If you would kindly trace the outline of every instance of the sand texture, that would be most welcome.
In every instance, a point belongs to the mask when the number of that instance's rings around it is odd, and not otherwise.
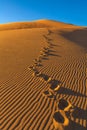
[[[87,28],[77,26],[69,24],[64,24],[64,23],[47,20],[38,20],[38,21],[27,23],[29,22],[19,23],[13,23],[2,25],[0,25],[0,130],[87,130]]]

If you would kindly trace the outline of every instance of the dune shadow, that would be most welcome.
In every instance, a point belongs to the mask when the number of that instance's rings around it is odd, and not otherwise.
[[[52,53],[47,54],[50,56],[61,57],[60,55]]]
[[[70,120],[70,130],[85,130],[87,129],[83,126],[75,122]]]
[[[84,110],[78,107],[75,107],[73,112],[72,115],[74,118],[74,119],[79,118],[80,119],[87,120],[87,115],[86,117],[87,113],[87,110]]]
[[[57,52],[54,50],[50,49],[49,52]]]
[[[49,58],[47,57],[42,57],[43,60],[49,60]]]
[[[52,42],[52,46],[57,47],[58,45],[57,44],[53,44]]]
[[[56,47],[60,45],[58,45],[48,41],[48,44],[53,47]]]
[[[86,130],[86,127],[84,126],[84,124],[81,125],[80,124],[73,121],[70,118],[68,118],[68,116],[67,116],[67,119],[69,119],[69,124],[67,126],[64,126],[64,130]],[[57,125],[58,127],[57,126],[58,130],[61,130],[59,129],[59,125],[62,125],[67,120],[63,117],[63,115],[61,114],[61,112],[55,112],[53,116],[53,120],[55,120],[54,125]],[[58,124],[58,125],[57,124]]]
[[[61,31],[60,34],[67,39],[73,42],[74,42],[80,46],[85,47],[83,48],[87,49],[87,28],[83,28],[85,29],[80,29],[72,31],[68,31],[68,32],[65,31]]]
[[[48,38],[47,39],[49,42],[53,40],[54,39]]]
[[[75,122],[76,121],[72,121],[68,116],[67,117],[65,112],[65,118],[61,112],[62,112],[64,111],[59,112],[61,111],[58,111],[54,113],[53,118],[53,123],[56,128],[56,130],[60,130],[59,124],[60,125],[64,126],[60,128],[65,128],[61,130],[86,130],[86,128],[83,123],[81,126],[80,124]],[[69,121],[67,125],[64,125],[64,121],[65,122],[68,120]]]
[[[62,47],[60,45],[59,46],[57,42],[55,45],[54,43],[54,46],[58,47]]]
[[[76,92],[68,88],[66,88],[62,86],[61,86],[59,90],[58,89],[58,94],[63,94],[75,96],[87,97],[87,96],[82,94],[78,92]]]

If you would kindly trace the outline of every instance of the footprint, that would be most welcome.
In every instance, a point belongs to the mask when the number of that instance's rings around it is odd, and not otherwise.
[[[47,39],[47,36],[45,35],[42,36],[46,39]]]
[[[34,72],[33,72],[32,76],[35,76],[40,77],[42,73],[37,71],[36,71]]]
[[[34,68],[33,64],[32,66],[28,67],[29,70],[36,71],[37,70],[35,66]]]
[[[51,38],[47,38],[48,41],[52,41],[52,39]]]
[[[69,130],[69,122],[70,124],[68,117],[67,117],[65,112],[61,110],[57,111],[56,111],[53,116],[53,124],[55,128],[55,129],[60,130]]]
[[[52,78],[50,76],[47,81],[47,83],[51,83],[52,82]]]
[[[72,104],[68,101],[64,99],[60,99],[58,104],[58,108],[61,110],[68,111],[71,109],[73,109],[73,108]]]
[[[41,80],[43,80],[47,82],[48,84],[51,80],[51,77],[47,76],[49,75],[43,74],[41,76]]]
[[[62,115],[60,111],[56,111],[53,116],[53,117],[55,120],[56,121],[60,123],[64,123],[64,117]]]
[[[49,41],[52,41],[52,39],[47,37],[46,35],[43,35],[44,38]]]
[[[41,62],[40,58],[36,58],[38,59],[34,59],[34,62]]]
[[[49,56],[45,53],[43,52],[39,55],[43,57],[41,58]]]
[[[48,34],[46,35],[51,35],[49,34],[54,33],[50,30],[48,30]]]
[[[57,92],[59,90],[60,86],[60,84],[61,82],[57,80],[53,80],[51,83],[51,85],[49,89],[50,89],[55,92]]]
[[[43,59],[43,55],[41,53],[39,56],[40,61],[41,60]]]
[[[34,62],[35,66],[41,66],[43,65],[39,62]]]
[[[50,44],[50,41],[47,40],[47,43]]]
[[[47,47],[43,47],[44,50],[49,50],[49,48]]]
[[[29,65],[28,70],[32,70],[33,68],[33,66],[30,66]]]
[[[53,93],[47,90],[48,91],[44,91],[43,94],[43,96],[50,98],[54,98],[54,97]]]
[[[42,53],[49,53],[49,52],[48,48],[47,50],[43,50]]]
[[[53,47],[49,42],[48,46],[49,48],[53,48]]]

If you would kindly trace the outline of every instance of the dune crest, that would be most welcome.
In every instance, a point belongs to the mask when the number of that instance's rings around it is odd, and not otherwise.
[[[17,22],[5,24],[0,24],[0,31],[7,30],[11,30],[22,29],[37,28],[60,28],[58,29],[65,28],[81,28],[79,26],[71,25],[73,24],[68,24],[61,22],[59,22],[51,20],[35,20],[37,21],[29,22]]]

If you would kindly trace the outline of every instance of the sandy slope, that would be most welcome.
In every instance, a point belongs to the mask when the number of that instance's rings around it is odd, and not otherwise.
[[[55,126],[59,130],[85,130],[87,127],[87,62],[87,29],[75,26],[48,20],[42,20],[38,21],[35,21],[35,23],[16,23],[5,25],[0,25],[0,85],[0,128],[2,130],[55,130]],[[69,101],[72,107],[73,105],[73,110],[68,110],[68,108],[61,110],[65,105],[64,101],[61,107],[60,99],[64,99],[67,105]],[[32,68],[28,68],[34,64],[35,67],[32,72]],[[40,61],[37,62],[33,60],[38,58]],[[53,120],[57,115],[57,121]],[[54,87],[59,85],[58,90]],[[55,82],[48,82],[48,78],[50,80]],[[57,110],[58,114],[55,114]],[[47,91],[50,95],[46,93]]]

